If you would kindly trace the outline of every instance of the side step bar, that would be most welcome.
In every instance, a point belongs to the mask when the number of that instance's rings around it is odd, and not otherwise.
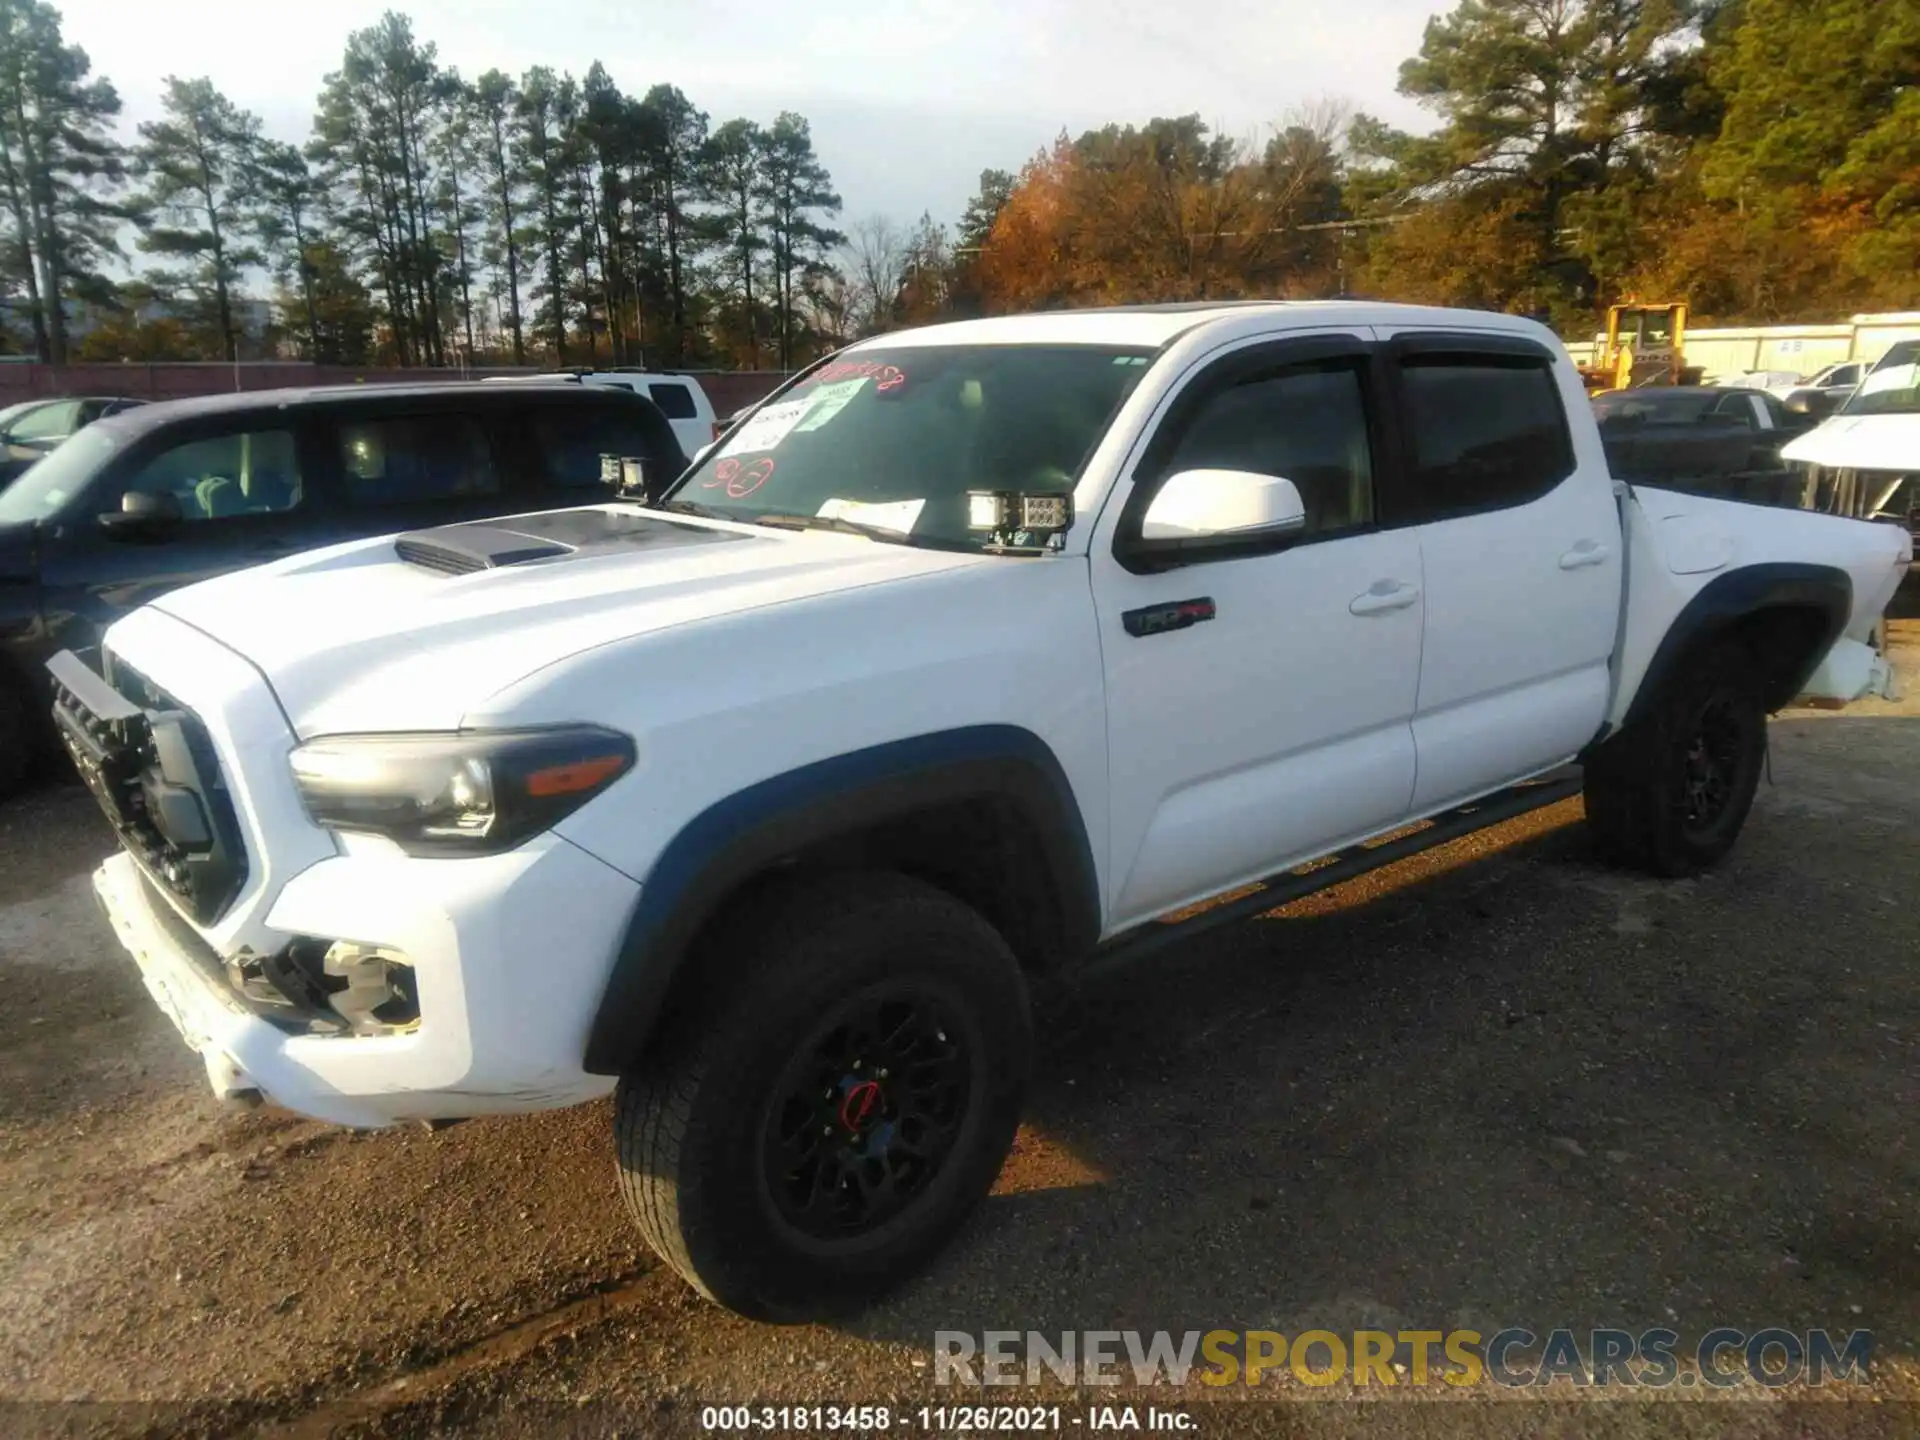
[[[1389,832],[1389,838],[1359,844],[1266,878],[1256,890],[1180,921],[1151,921],[1116,936],[1099,948],[1085,965],[1075,968],[1075,978],[1123,965],[1212,929],[1258,915],[1459,838],[1566,799],[1580,791],[1583,780],[1577,767],[1565,767],[1540,778],[1501,790],[1419,822],[1416,831]]]

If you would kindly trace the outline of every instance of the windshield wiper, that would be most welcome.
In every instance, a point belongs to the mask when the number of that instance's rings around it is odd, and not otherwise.
[[[757,516],[751,523],[765,526],[795,530],[824,530],[861,535],[873,540],[916,548],[976,553],[980,547],[968,543],[913,535],[888,527],[852,521],[838,516],[806,516],[774,513]]]
[[[660,501],[646,507],[693,515],[700,518],[704,518],[738,522],[739,517],[717,507],[709,506],[690,501],[674,499]]]

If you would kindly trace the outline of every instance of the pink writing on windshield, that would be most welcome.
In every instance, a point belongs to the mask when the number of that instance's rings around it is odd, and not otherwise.
[[[905,383],[907,376],[894,365],[877,362],[843,361],[829,364],[808,378],[807,383],[829,383],[854,379],[875,378],[877,390],[885,391],[892,390]]]

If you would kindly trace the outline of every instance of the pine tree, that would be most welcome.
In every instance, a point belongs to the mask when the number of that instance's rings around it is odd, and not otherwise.
[[[6,243],[11,268],[26,295],[35,352],[42,360],[65,364],[68,352],[67,301],[75,299],[113,300],[113,286],[98,272],[101,259],[119,254],[115,233],[126,212],[102,194],[123,177],[123,155],[110,130],[121,104],[110,81],[90,78],[91,63],[84,49],[63,43],[58,12],[38,0],[0,0],[0,199],[11,227]]]
[[[514,365],[525,365],[525,346],[521,305],[521,237],[518,229],[523,178],[514,131],[520,95],[510,77],[495,68],[480,76],[468,94],[468,102],[477,116],[480,164],[486,183],[486,217],[490,235],[483,251],[496,268],[505,267],[506,322],[511,336]]]
[[[825,255],[847,237],[814,219],[817,214],[837,214],[842,203],[813,148],[810,128],[805,118],[791,111],[780,113],[764,138],[760,171],[760,193],[766,213],[767,242],[770,253],[779,366],[783,371],[793,368],[799,338],[798,307],[802,286],[808,278],[826,272]]]
[[[251,203],[250,222],[276,277],[283,285],[297,280],[304,331],[304,352],[310,360],[318,357],[318,327],[313,262],[309,252],[314,241],[320,188],[303,154],[291,145],[263,139],[254,150],[246,189]]]
[[[184,80],[169,75],[163,100],[164,119],[139,125],[141,143],[135,153],[135,172],[146,184],[137,202],[145,226],[139,245],[144,252],[193,262],[192,284],[203,293],[210,293],[225,359],[239,358],[231,294],[244,268],[260,261],[259,253],[245,242],[245,221],[250,201],[248,186],[260,128],[256,117],[233,106],[206,78]]]

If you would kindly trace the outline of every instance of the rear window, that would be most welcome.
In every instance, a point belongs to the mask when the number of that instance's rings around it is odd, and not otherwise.
[[[537,407],[528,414],[528,430],[538,454],[541,478],[550,487],[572,490],[590,490],[602,488],[602,457],[647,458],[673,471],[677,455],[664,453],[656,437],[650,435],[637,412],[646,408],[630,402],[617,410],[595,406],[574,405]],[[662,481],[673,478],[671,474],[659,477]]]
[[[1429,520],[1520,505],[1544,495],[1572,473],[1575,467],[1570,436],[1554,379],[1546,362],[1506,356],[1455,355],[1410,356],[1402,370],[1411,465],[1409,500],[1416,513],[1407,519]]]
[[[497,494],[501,485],[486,435],[478,423],[469,417],[452,414],[345,419],[339,429],[340,460],[348,504],[370,508]]]
[[[1722,397],[1709,388],[1664,390],[1650,389],[1614,391],[1595,396],[1590,403],[1599,421],[1693,422],[1704,416]]]
[[[667,418],[677,420],[697,418],[698,411],[690,390],[686,385],[678,383],[658,382],[649,385],[649,396]]]

